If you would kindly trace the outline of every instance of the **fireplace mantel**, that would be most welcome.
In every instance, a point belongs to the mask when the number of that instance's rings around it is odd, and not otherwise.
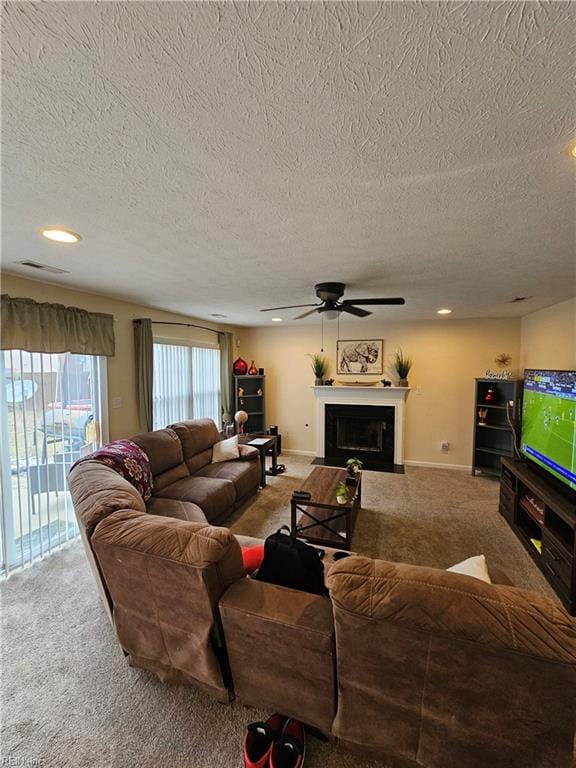
[[[354,386],[314,386],[313,389],[316,400],[316,456],[320,459],[325,458],[325,405],[336,404],[387,406],[394,406],[395,412],[394,463],[401,467],[404,463],[404,434],[405,402],[410,390],[410,387]]]

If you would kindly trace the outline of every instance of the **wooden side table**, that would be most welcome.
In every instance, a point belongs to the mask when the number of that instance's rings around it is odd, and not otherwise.
[[[248,445],[257,449],[260,453],[261,465],[261,487],[266,487],[266,456],[271,453],[272,459],[272,474],[274,474],[277,466],[277,449],[276,436],[269,435],[260,437],[252,435],[239,435],[239,444]]]

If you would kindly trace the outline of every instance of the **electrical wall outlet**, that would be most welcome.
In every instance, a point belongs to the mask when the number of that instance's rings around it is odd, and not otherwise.
[[[442,440],[441,445],[441,450],[444,452],[448,452],[450,447],[450,444],[448,440]]]

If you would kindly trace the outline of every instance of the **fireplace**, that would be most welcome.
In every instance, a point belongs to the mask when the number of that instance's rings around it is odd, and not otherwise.
[[[356,457],[363,461],[365,469],[385,471],[394,471],[394,448],[395,410],[393,406],[352,405],[342,404],[332,405],[328,404],[325,407],[325,435],[324,444],[325,448],[324,463],[342,466],[348,458]]]
[[[407,397],[410,391],[409,387],[354,386],[313,386],[316,403],[316,464],[330,464],[343,467],[346,457],[355,456],[362,459],[367,467],[402,472],[404,467],[404,417]],[[326,426],[328,408],[346,406],[361,410],[340,412],[340,422],[331,420],[330,431]],[[327,448],[327,442],[331,441],[341,448]],[[390,446],[393,452],[390,459]]]

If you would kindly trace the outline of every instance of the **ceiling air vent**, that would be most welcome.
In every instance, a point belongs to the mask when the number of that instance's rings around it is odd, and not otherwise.
[[[32,269],[44,271],[54,274],[69,274],[70,272],[66,270],[39,263],[31,260],[25,260],[16,263],[28,267]]]

